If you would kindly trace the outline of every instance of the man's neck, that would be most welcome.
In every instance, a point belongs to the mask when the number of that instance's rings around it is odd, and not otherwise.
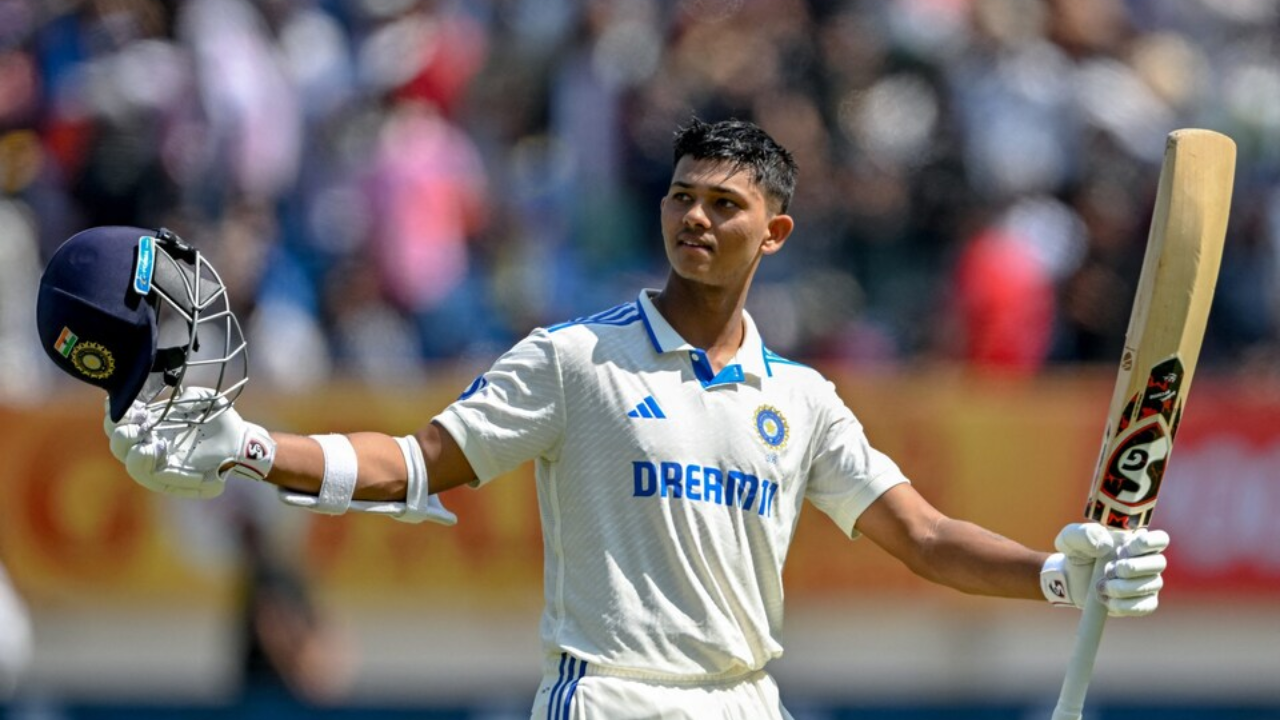
[[[734,291],[688,282],[673,274],[662,291],[653,298],[654,305],[675,331],[688,342],[705,351],[714,369],[718,372],[735,356],[743,341],[745,334],[743,311],[747,290]]]

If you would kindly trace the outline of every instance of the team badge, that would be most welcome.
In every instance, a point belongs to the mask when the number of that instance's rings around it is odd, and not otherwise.
[[[770,449],[781,450],[788,440],[789,430],[787,422],[776,408],[769,406],[762,406],[755,412],[755,427],[760,438]]]
[[[111,376],[115,370],[115,361],[110,351],[100,344],[92,342],[79,342],[70,350],[69,358],[74,367],[83,375],[94,380],[102,380]]]

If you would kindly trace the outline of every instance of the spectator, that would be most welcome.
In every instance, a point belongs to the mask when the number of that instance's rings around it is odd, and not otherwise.
[[[774,267],[760,281],[786,288],[817,274],[849,283],[821,323],[799,317],[787,344],[859,361],[907,363],[935,349],[931,318],[973,252],[964,219],[973,207],[1049,202],[1084,224],[1079,248],[1068,266],[1048,268],[1055,309],[1035,322],[1053,338],[1044,363],[1110,361],[1124,324],[1112,311],[1135,284],[1165,132],[1183,125],[1222,129],[1239,141],[1238,208],[1264,207],[1280,186],[1279,48],[1269,40],[1280,13],[1273,4],[1154,3],[981,0],[943,5],[920,0],[884,4],[801,0],[450,2],[435,0],[376,3],[123,0],[54,4],[12,0],[0,5],[0,136],[37,138],[36,153],[0,153],[4,195],[29,207],[43,253],[84,225],[173,225],[238,274],[237,298],[248,324],[257,310],[299,323],[316,362],[299,386],[389,363],[400,375],[428,361],[491,351],[570,307],[611,301],[620,276],[660,276],[662,257],[643,208],[664,189],[669,129],[691,115],[753,119],[794,147],[801,160],[806,252]],[[1206,367],[1231,368],[1280,348],[1280,323],[1255,321],[1251,308],[1275,293],[1266,264],[1274,234],[1267,222],[1233,223],[1226,265],[1235,286],[1211,318],[1210,333],[1230,338],[1226,348],[1205,355]],[[405,356],[383,362],[361,348],[359,317],[376,318],[375,342]],[[361,273],[360,308],[350,313],[332,306],[352,268]],[[265,368],[287,367],[291,342],[256,342]],[[851,327],[876,346],[862,351],[841,340]],[[262,219],[243,233],[246,206]],[[192,227],[228,228],[203,239]]]

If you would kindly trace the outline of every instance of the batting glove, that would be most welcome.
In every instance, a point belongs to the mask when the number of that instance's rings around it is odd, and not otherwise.
[[[1163,552],[1169,545],[1169,536],[1165,531],[1141,529],[1131,532],[1114,532],[1097,523],[1077,523],[1066,526],[1055,539],[1055,548],[1060,551],[1049,556],[1041,570],[1041,586],[1046,598],[1054,605],[1082,607],[1089,596],[1096,562],[1105,563],[1097,585],[1097,599],[1107,607],[1110,616],[1141,616],[1150,614],[1158,607],[1158,594],[1163,586],[1162,573],[1168,564]]]
[[[262,481],[270,470],[275,454],[275,443],[264,428],[243,420],[224,398],[213,399],[213,409],[219,412],[208,420],[190,425],[181,424],[186,420],[194,422],[206,413],[209,403],[199,401],[216,396],[215,391],[205,388],[187,388],[177,399],[160,429],[152,429],[161,410],[135,404],[118,425],[107,420],[106,426],[113,455],[123,462],[128,473],[139,484],[153,491],[173,496],[202,499],[216,497],[222,493],[228,475]]]
[[[103,428],[108,439],[111,452],[115,458],[124,464],[128,451],[140,442],[148,427],[154,424],[153,413],[149,412],[146,403],[134,399],[130,408],[118,423],[112,420],[110,413],[110,403],[109,398],[104,402],[105,411]]]

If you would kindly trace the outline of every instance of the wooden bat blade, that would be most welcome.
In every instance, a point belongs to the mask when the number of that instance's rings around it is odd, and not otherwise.
[[[1169,134],[1148,241],[1100,453],[1085,513],[1087,518],[1117,529],[1133,529],[1148,526],[1197,363],[1219,271],[1232,194],[1236,153],[1235,142],[1220,133],[1199,129],[1182,129]]]
[[[1218,274],[1232,193],[1236,152],[1234,143],[1223,135],[1203,129],[1178,130],[1168,137],[1148,243],[1094,479],[1085,515],[1112,528],[1115,535],[1146,526],[1150,520],[1199,355]],[[1073,651],[1052,720],[1079,720],[1108,611],[1092,592],[1082,614]],[[1095,564],[1094,587],[1107,563],[1105,558]]]

